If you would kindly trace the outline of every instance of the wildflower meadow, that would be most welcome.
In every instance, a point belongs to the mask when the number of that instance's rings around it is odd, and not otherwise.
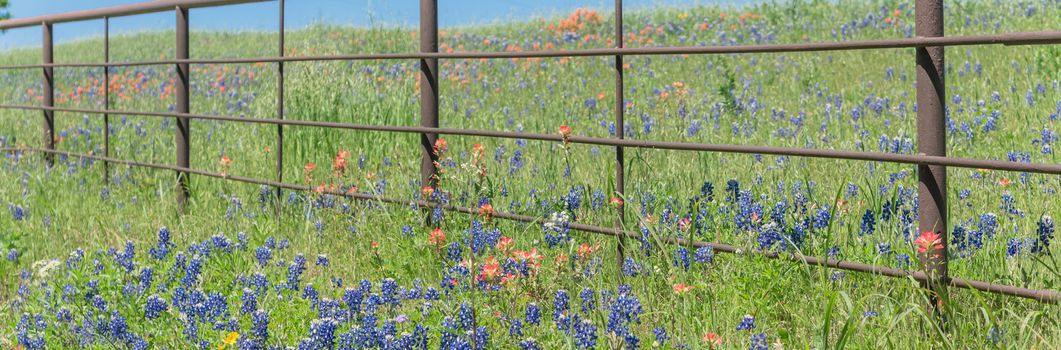
[[[625,194],[615,193],[615,148],[566,142],[575,136],[917,154],[914,48],[829,52],[635,56],[623,57],[625,127],[615,127],[615,56],[439,60],[440,126],[560,135],[562,142],[444,135],[431,146],[438,159],[437,186],[420,183],[420,134],[283,126],[284,148],[276,149],[276,125],[192,120],[191,167],[232,176],[274,179],[277,153],[283,152],[283,180],[311,188],[297,191],[191,175],[191,198],[183,215],[178,208],[175,172],[128,166],[57,154],[51,167],[40,152],[5,151],[0,164],[0,349],[930,349],[1053,349],[1061,347],[1061,307],[1032,300],[951,287],[938,302],[942,320],[927,306],[930,292],[915,280],[818,267],[770,257],[797,254],[920,271],[919,256],[947,251],[951,276],[1034,289],[1061,290],[1055,220],[1061,213],[1061,176],[964,168],[948,168],[948,236],[918,232],[917,166],[906,164],[751,154],[625,148]],[[948,156],[1058,165],[1054,146],[1061,141],[1061,45],[1009,46],[946,47],[946,143]],[[661,5],[624,10],[623,39],[627,47],[751,45],[907,38],[915,36],[913,0],[824,1],[788,0],[741,5]],[[285,119],[379,125],[420,126],[420,65],[418,59],[285,62]],[[567,14],[440,28],[439,52],[508,52],[614,47],[614,8],[594,3]],[[176,68],[171,64],[117,67],[55,67],[56,107],[174,112]],[[111,114],[105,131],[102,115],[56,111],[56,149],[101,156],[106,135],[113,158],[174,165],[174,118]],[[276,119],[277,63],[191,65],[191,113]],[[944,2],[947,36],[1059,30],[1061,0],[971,0]],[[386,25],[364,27],[321,23],[286,30],[285,56],[418,52],[418,28]],[[277,32],[195,30],[191,34],[191,58],[275,57]],[[111,62],[175,58],[173,30],[114,34],[109,42]],[[44,144],[40,111],[0,109],[0,148],[33,148]],[[0,69],[0,104],[39,105],[43,99],[41,69]],[[103,62],[103,38],[93,37],[55,44],[55,62]],[[39,64],[40,47],[0,51],[0,65]],[[571,225],[616,225],[638,236],[620,238],[574,230]],[[738,247],[736,255],[670,241],[720,242]],[[470,214],[417,206],[414,201],[474,208]],[[343,192],[401,199],[398,203],[344,197]],[[541,218],[531,222],[502,220],[499,212]],[[36,29],[3,35],[40,35]]]

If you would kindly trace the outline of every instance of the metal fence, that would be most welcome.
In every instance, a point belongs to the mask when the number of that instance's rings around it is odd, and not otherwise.
[[[610,146],[615,148],[615,193],[622,197],[625,190],[624,147],[705,152],[747,153],[916,164],[919,182],[918,209],[919,231],[934,231],[940,235],[945,246],[939,256],[920,255],[925,271],[912,271],[785,252],[743,252],[803,264],[918,280],[928,290],[931,309],[948,286],[1026,298],[1049,303],[1061,302],[1061,293],[1054,290],[1038,290],[951,277],[947,272],[948,227],[946,213],[947,167],[1005,170],[1061,175],[1061,164],[1031,164],[946,156],[945,119],[944,47],[967,45],[1024,45],[1061,43],[1061,31],[1019,32],[992,35],[944,36],[942,0],[915,0],[915,37],[902,39],[766,45],[625,48],[623,42],[622,0],[615,0],[615,35],[614,48],[550,51],[438,53],[437,0],[420,0],[419,53],[357,54],[285,57],[284,52],[284,0],[279,0],[278,56],[229,59],[193,59],[189,58],[188,9],[257,2],[269,0],[162,0],[36,17],[0,21],[0,29],[42,26],[42,64],[0,66],[0,69],[42,69],[44,85],[43,106],[0,104],[0,109],[42,110],[44,141],[42,148],[5,148],[5,152],[40,152],[51,166],[56,154],[103,161],[105,182],[110,163],[174,171],[177,175],[177,203],[183,213],[190,193],[187,180],[191,174],[293,190],[312,190],[307,186],[282,181],[284,126],[298,126],[420,134],[421,146],[421,184],[436,186],[437,162],[433,146],[439,134],[534,140]],[[613,138],[582,137],[439,127],[438,60],[608,56],[614,57],[615,88],[614,120],[617,131],[624,128],[623,56],[650,55],[765,53],[879,49],[916,48],[917,140],[919,155],[766,146],[627,140],[621,131]],[[386,126],[284,119],[284,63],[303,61],[346,61],[382,59],[419,59],[420,97],[420,126]],[[104,109],[62,108],[54,106],[54,68],[81,67],[103,67],[105,81],[110,67],[176,65],[176,113],[110,110],[110,86],[105,84]],[[104,133],[103,156],[55,150],[54,112],[70,112],[103,115],[104,130],[109,130],[109,115],[116,114],[177,119],[175,165],[154,164],[111,158],[108,131]],[[277,107],[275,119],[189,114],[190,64],[227,64],[272,62],[277,64]],[[189,163],[192,119],[276,125],[276,169],[275,180],[234,176],[192,168]],[[176,12],[176,59],[165,60],[117,62],[109,61],[109,18],[166,11]],[[52,25],[59,22],[104,19],[104,63],[53,63]],[[477,208],[443,205],[429,201],[388,198],[372,194],[325,191],[336,196],[398,204],[414,204],[423,208],[440,208],[458,213],[478,214]],[[626,237],[640,237],[639,233],[623,230],[625,208],[620,205],[615,226],[607,227],[572,223],[573,230],[615,236],[618,240],[617,258],[622,264]],[[727,244],[669,238],[668,243],[711,248],[719,252],[741,253],[740,248]],[[507,213],[494,213],[492,217],[528,223],[540,222],[543,218]]]

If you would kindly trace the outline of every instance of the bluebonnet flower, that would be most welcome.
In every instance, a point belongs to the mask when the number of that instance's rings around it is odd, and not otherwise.
[[[1036,229],[1037,236],[1032,245],[1031,250],[1032,253],[1044,253],[1048,252],[1050,241],[1054,238],[1055,226],[1051,217],[1047,215],[1043,215],[1037,223],[1037,231]]]
[[[607,325],[607,333],[622,336],[628,333],[630,325],[635,324],[640,324],[640,316],[642,312],[642,307],[639,298],[631,293],[628,286],[620,286],[616,298],[610,303]]]
[[[581,311],[584,313],[596,310],[596,294],[593,289],[589,288],[585,288],[579,293],[579,297],[581,300]]]
[[[1011,193],[1007,192],[1001,196],[1002,202],[1000,208],[1009,215],[1019,217],[1024,217],[1024,212],[1016,207],[1015,200]]]
[[[115,262],[116,264],[127,272],[131,272],[135,269],[134,265],[133,260],[135,256],[134,246],[132,241],[126,241],[123,251],[116,251],[113,253]]]
[[[328,257],[325,255],[318,255],[316,259],[315,265],[318,266],[322,266],[326,267],[330,265],[330,261]]]
[[[879,314],[875,311],[871,310],[867,310],[869,311],[864,312],[863,317],[866,318],[870,318],[879,316]]]
[[[570,216],[567,211],[560,211],[558,212],[553,212],[548,220],[542,225],[542,229],[545,235],[545,241],[548,247],[552,247],[557,246],[570,240]]]
[[[202,269],[203,261],[202,257],[196,254],[190,261],[184,270],[185,274],[181,279],[181,284],[187,287],[190,287],[197,283],[200,274]]]
[[[19,253],[15,248],[11,248],[8,252],[6,256],[6,259],[10,262],[17,263],[19,258]]]
[[[750,341],[749,350],[769,350],[768,343],[766,337],[764,333],[759,333],[751,336]]]
[[[263,275],[259,273],[253,273],[249,278],[246,284],[253,288],[260,293],[263,291],[268,289],[268,282],[267,278]]]
[[[512,320],[510,325],[509,332],[510,336],[515,337],[522,337],[523,335],[522,328],[523,330],[523,321],[517,318]]]
[[[845,274],[841,271],[833,271],[830,277],[831,281],[841,281],[845,276]]]
[[[84,251],[80,248],[79,248],[71,252],[66,261],[67,268],[73,270],[82,260],[84,256]],[[15,262],[17,262],[17,256],[18,252],[15,250]],[[11,253],[9,252],[9,257]]]
[[[258,302],[258,295],[252,290],[248,288],[244,288],[242,294],[242,298],[240,309],[241,314],[251,314],[257,310]]]
[[[456,325],[458,329],[465,329],[469,330],[473,328],[475,320],[474,319],[474,311],[471,306],[467,303],[462,303],[459,308],[456,321]]]
[[[987,338],[991,343],[996,345],[1000,343],[1005,343],[1005,333],[1004,329],[1003,329],[998,326],[992,326],[989,330],[988,335],[987,333]]]
[[[701,187],[700,191],[701,193],[701,197],[705,199],[706,201],[710,202],[714,202],[714,188],[713,184],[709,181],[705,181]]]
[[[656,340],[661,346],[666,345],[667,342],[670,338],[665,329],[661,327],[656,327],[653,331]]]
[[[149,266],[145,266],[141,271],[140,276],[140,287],[142,290],[146,290],[152,286],[154,273],[153,269]]]
[[[887,243],[879,243],[876,245],[877,249],[878,255],[890,255],[892,251],[891,249],[891,245]]]
[[[150,320],[160,317],[162,313],[168,311],[168,304],[165,300],[160,297],[156,295],[151,295],[147,300],[144,305],[145,311],[145,317]]]
[[[520,170],[524,166],[522,152],[521,150],[517,149],[513,154],[510,160],[510,175],[514,174]]]
[[[908,254],[903,253],[901,254],[896,255],[896,259],[902,269],[902,267],[907,267],[911,264],[910,257]]]
[[[626,257],[624,261],[622,266],[622,270],[623,274],[631,277],[635,277],[641,272],[642,268],[641,264],[640,264],[630,257]]]
[[[381,294],[383,298],[383,302],[392,305],[396,306],[400,304],[399,287],[396,281],[392,278],[386,278],[381,281]]]
[[[43,334],[38,335],[34,337],[30,335],[30,331],[36,333],[42,331],[47,327],[47,323],[38,322],[29,314],[23,314],[16,326],[17,337],[18,343],[28,349],[41,349],[45,348],[45,338]]]
[[[831,217],[830,213],[827,209],[823,208],[817,210],[814,217],[812,221],[813,227],[816,229],[823,229],[828,227]]]
[[[754,317],[751,315],[745,315],[742,320],[740,324],[736,327],[736,330],[740,331],[741,330],[750,330],[756,328],[755,322],[754,321]]]
[[[361,312],[362,303],[364,299],[364,294],[361,289],[350,288],[346,288],[341,298],[343,302],[347,307],[352,316],[357,314]]]
[[[205,320],[214,320],[227,318],[229,314],[227,299],[219,293],[215,292],[211,292],[206,298],[199,316]]]
[[[258,247],[255,251],[255,258],[258,264],[263,267],[267,266],[268,263],[272,256],[272,249],[265,246],[261,246],[263,247]]]
[[[15,221],[20,221],[24,219],[27,215],[27,211],[23,207],[12,204],[9,203],[9,208]]]
[[[301,276],[305,269],[306,262],[306,258],[301,254],[297,254],[294,258],[292,263],[288,266],[287,275],[287,283],[286,287],[293,290],[298,290],[298,286],[300,282]]]
[[[710,246],[702,246],[697,249],[694,256],[694,261],[698,263],[704,264],[708,264],[713,262],[714,255],[713,250]]]
[[[867,209],[864,214],[862,218],[859,235],[861,236],[866,235],[870,235],[874,233],[876,224],[876,220],[873,210]]]
[[[488,329],[484,326],[480,326],[476,328],[475,337],[476,349],[486,349],[490,348],[489,343],[490,345],[490,335]]]
[[[782,241],[781,231],[776,222],[771,221],[760,228],[756,239],[759,244],[759,249],[764,250],[769,249],[778,243]]]
[[[726,200],[729,202],[736,202],[738,198],[740,191],[740,186],[738,180],[732,179],[727,181],[727,189],[726,187],[727,196]]]
[[[107,335],[114,339],[127,344],[131,339],[128,332],[128,325],[124,317],[116,312],[112,312],[109,321],[105,327],[106,331],[109,331]]]
[[[334,347],[335,341],[335,333],[339,324],[335,319],[329,318],[325,318],[323,319],[316,319],[310,322],[310,337],[304,340],[304,343],[307,339],[311,345],[312,343],[316,349],[329,349]]]
[[[168,253],[170,249],[173,245],[170,241],[170,231],[165,227],[161,227],[158,232],[158,241],[156,247],[152,247],[149,251],[150,255],[154,258],[160,260],[164,259],[168,257]]]
[[[641,235],[639,238],[639,242],[641,246],[642,253],[646,256],[651,256],[652,252],[653,252],[652,245],[650,238],[650,230],[646,227],[641,227],[640,231]]]
[[[519,345],[522,350],[541,350],[541,349],[537,343],[536,339],[532,338],[528,338],[524,340],[519,342]]]
[[[688,270],[691,265],[688,248],[684,247],[678,247],[675,251],[673,259],[673,265],[680,268],[684,270]]]
[[[553,321],[559,324],[561,319],[564,318],[569,310],[569,302],[570,298],[567,292],[562,289],[558,289],[554,296],[553,307]]]
[[[540,324],[541,310],[539,306],[535,303],[528,303],[525,313],[525,319],[527,324],[534,325],[536,326]]]
[[[485,253],[487,249],[494,247],[497,243],[501,236],[500,230],[495,229],[487,230],[479,220],[473,220],[470,228],[466,232],[469,237],[468,242],[469,246],[473,253],[477,255]]]
[[[226,253],[231,253],[233,249],[233,245],[231,241],[227,237],[222,234],[217,234],[210,237],[210,242],[214,247]]]
[[[575,336],[575,344],[578,349],[595,349],[597,338],[597,328],[589,319],[584,319],[580,321],[576,319],[574,326]],[[578,318],[577,314],[575,317]]]

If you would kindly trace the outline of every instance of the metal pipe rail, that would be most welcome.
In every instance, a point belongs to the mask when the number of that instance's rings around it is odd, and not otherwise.
[[[939,46],[1001,45],[1007,46],[1061,44],[1061,31],[1038,31],[1034,32],[1016,32],[993,35],[980,35],[937,37],[922,37],[839,42],[718,46],[645,47],[635,48],[631,47],[567,50],[504,52],[455,52],[451,53],[431,52],[350,54],[209,59],[177,59],[113,62],[52,63],[0,66],[0,69],[20,69],[54,67],[121,67],[174,64],[241,64],[314,61],[341,61],[409,59],[490,59],[624,56],[672,55],[693,54],[699,55],[722,54],[808,52],[883,49],[916,48]]]
[[[1033,163],[1020,163],[1007,161],[941,156],[913,155],[871,152],[747,145],[695,143],[571,136],[568,141],[574,144],[626,147],[646,149],[752,154],[779,155],[831,159],[871,161],[920,165],[934,165],[955,167],[1061,175],[1061,164]],[[557,134],[527,133],[470,129],[358,124],[287,119],[252,118],[165,112],[150,112],[12,105],[0,104],[0,109],[38,110],[60,112],[163,117],[175,117],[205,120],[261,124],[303,126],[353,130],[407,133],[430,133],[448,135],[563,142],[563,137]]]
[[[155,0],[150,1],[93,9],[67,12],[63,13],[7,20],[0,21],[0,30],[36,26],[46,23],[50,24],[79,21],[101,19],[109,17],[119,17],[159,12],[170,11],[177,7],[188,8],[200,8],[269,1],[271,0]]]
[[[665,243],[696,247],[710,247],[715,251],[734,254],[757,254],[768,258],[802,263],[808,265],[893,277],[910,278],[919,282],[926,282],[929,278],[924,272],[899,269],[882,266],[793,253],[762,252],[727,244],[702,241],[691,241],[679,238],[663,237]],[[183,167],[140,162],[73,152],[31,148],[0,148],[0,152],[6,153],[21,152],[39,152],[84,159],[90,159],[131,166],[183,172],[208,177],[278,188],[302,191],[315,191],[311,186],[262,179],[224,174]],[[1050,290],[1039,290],[950,277],[947,283],[951,286],[985,292],[1020,297],[1053,304],[1061,302],[1061,292]],[[473,215],[480,215],[477,208],[449,205],[440,205],[433,202],[421,200],[407,200],[385,197],[368,193],[354,193],[327,190],[322,193],[354,199],[392,204],[407,205],[411,204],[426,208],[440,208],[449,211]],[[637,239],[641,237],[640,233],[613,228],[577,223],[571,223],[569,227],[578,231]],[[526,223],[541,223],[545,218],[510,213],[494,212],[491,217]]]

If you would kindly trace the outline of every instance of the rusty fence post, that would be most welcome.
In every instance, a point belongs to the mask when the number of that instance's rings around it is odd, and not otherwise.
[[[277,117],[280,121],[284,119],[284,61],[277,61]],[[276,178],[278,183],[283,183],[283,138],[284,124],[277,124],[276,153]],[[285,0],[279,0],[278,49],[280,58],[284,57],[285,53]],[[281,187],[275,186],[276,205],[275,210],[278,220],[282,211],[283,198]]]
[[[424,127],[437,128],[439,124],[439,112],[438,103],[439,99],[438,82],[438,60],[433,58],[424,58],[419,61],[420,75],[420,125]],[[420,21],[419,32],[421,53],[438,53],[438,33],[437,0],[420,0]],[[436,133],[421,133],[421,144],[422,157],[421,166],[421,185],[437,187],[438,183],[436,163],[438,159],[433,149],[434,144],[438,137]],[[430,222],[429,216],[426,222]]]
[[[617,241],[617,259],[620,276],[625,258],[625,248],[626,242],[625,235],[620,234],[623,229],[625,221],[625,171],[624,150],[623,146],[615,146],[615,196],[623,199],[623,204],[618,206],[618,218],[615,224]],[[615,121],[616,137],[624,140],[624,116],[625,112],[624,89],[624,64],[622,55],[615,55]],[[622,8],[622,0],[615,0],[615,34],[614,47],[620,49],[624,47]]]
[[[103,113],[103,136],[104,150],[103,148],[104,157],[110,158],[110,145],[109,138],[110,134],[109,123],[109,113]],[[105,65],[103,68],[104,102],[104,110],[109,112],[110,106],[110,99],[109,76],[110,67]],[[109,17],[104,17],[104,63],[110,63],[109,36]],[[109,163],[105,160],[103,163],[103,186],[107,186],[109,182]]]
[[[54,63],[53,60],[53,24],[48,22],[42,22],[42,63],[46,65]],[[43,106],[47,108],[54,107],[54,76],[53,67],[49,66],[43,67]],[[45,109],[43,112],[44,121],[43,140],[44,145],[47,150],[55,150],[54,114],[53,110]],[[50,167],[54,165],[54,153],[46,153],[44,155],[47,166]]]
[[[944,46],[922,47],[916,49],[916,65],[917,136],[919,153],[931,156],[946,156],[944,60]],[[941,317],[943,309],[937,307],[947,283],[947,258],[948,233],[946,195],[947,183],[946,167],[937,165],[918,165],[919,193],[919,232],[931,231],[939,235],[944,248],[936,256],[921,254],[921,259],[929,278],[924,286],[932,291],[929,308]],[[941,0],[917,0],[915,6],[916,21],[915,32],[918,37],[940,37],[944,35],[943,5]]]
[[[177,63],[176,68],[178,78],[176,84],[176,113],[190,113],[190,65],[186,63]],[[190,119],[186,117],[177,117],[176,150],[176,163],[177,167],[189,168],[190,124]],[[176,11],[176,59],[189,59],[189,33],[188,8],[177,6]],[[177,171],[177,200],[180,213],[185,213],[190,194],[189,187],[189,174],[185,171]]]

